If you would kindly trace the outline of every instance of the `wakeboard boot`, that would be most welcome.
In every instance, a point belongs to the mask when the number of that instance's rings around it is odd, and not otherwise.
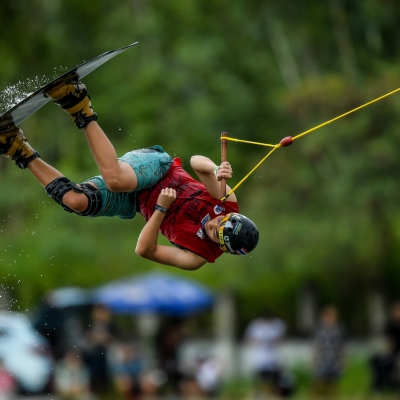
[[[36,158],[40,157],[39,153],[31,147],[23,133],[18,127],[14,127],[12,130],[5,132],[0,132],[0,154],[10,158],[15,161],[15,163],[19,168],[23,169],[27,168],[28,163]]]
[[[47,91],[46,95],[52,99],[55,103],[59,105],[69,114],[70,114],[76,126],[81,129],[87,126],[89,122],[97,120],[97,115],[93,110],[90,98],[85,85],[79,81],[70,81],[68,82],[62,82]]]

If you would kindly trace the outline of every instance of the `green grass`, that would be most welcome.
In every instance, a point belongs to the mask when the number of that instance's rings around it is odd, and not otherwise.
[[[359,356],[348,360],[343,376],[338,385],[337,394],[329,399],[336,400],[398,400],[400,397],[395,394],[389,394],[381,395],[373,394],[370,389],[371,385],[371,381],[370,371],[367,358]],[[308,365],[299,365],[292,370],[297,382],[296,393],[291,399],[296,400],[324,400],[320,397],[316,397],[312,392],[312,384],[313,384],[311,371]],[[254,388],[250,380],[242,379],[238,379],[227,384],[221,394],[220,399],[227,400],[251,400],[255,399],[254,392]]]

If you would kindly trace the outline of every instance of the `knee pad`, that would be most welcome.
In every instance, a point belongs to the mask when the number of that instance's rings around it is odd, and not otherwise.
[[[83,194],[85,194],[88,199],[88,206],[86,210],[82,212],[76,214],[83,216],[95,216],[100,210],[102,206],[102,196],[100,190],[93,186],[87,183],[83,183],[80,187],[82,190]]]
[[[75,213],[82,216],[94,216],[100,209],[102,205],[102,199],[101,192],[96,188],[89,184],[85,183],[79,186],[65,177],[61,177],[54,180],[48,184],[45,188],[46,194],[50,197],[54,199],[63,209],[71,213]],[[63,204],[62,200],[65,194],[71,190],[73,190],[76,192],[85,194],[88,199],[88,206],[86,210],[82,212],[77,212],[73,210],[64,204]]]

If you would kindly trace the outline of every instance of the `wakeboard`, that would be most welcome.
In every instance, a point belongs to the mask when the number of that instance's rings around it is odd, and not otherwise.
[[[111,50],[83,63],[54,79],[26,97],[0,116],[0,133],[10,130],[15,126],[20,126],[18,125],[52,99],[46,97],[45,93],[52,87],[62,82],[67,82],[73,80],[80,80],[100,66],[112,58],[120,54],[126,50],[138,44],[138,41],[127,46],[117,49]]]

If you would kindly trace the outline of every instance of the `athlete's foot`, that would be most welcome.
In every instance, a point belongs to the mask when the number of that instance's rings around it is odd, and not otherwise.
[[[67,113],[71,115],[76,126],[81,129],[87,126],[89,122],[97,120],[97,115],[93,110],[89,95],[84,84],[79,81],[70,81],[68,82],[61,82],[47,92],[46,95],[51,98],[54,102],[62,107]]]
[[[16,127],[8,132],[0,133],[0,154],[13,159],[17,166],[22,169],[26,168],[29,162],[39,157],[39,153],[31,147],[23,133],[19,128]]]

